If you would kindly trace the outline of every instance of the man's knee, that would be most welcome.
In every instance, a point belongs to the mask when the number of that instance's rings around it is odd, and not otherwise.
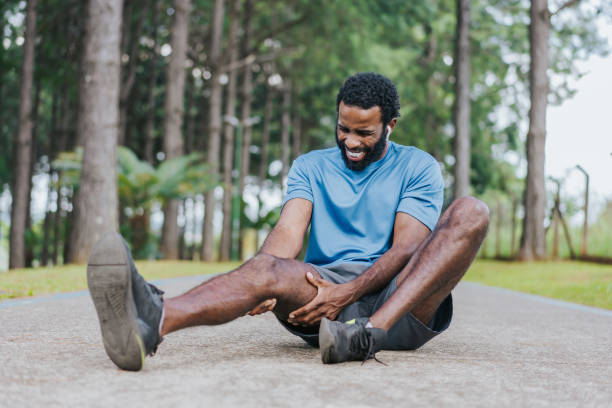
[[[453,201],[453,202],[449,208],[450,212],[450,221],[452,226],[461,226],[475,232],[486,232],[489,224],[489,209],[485,203],[473,197],[462,197]]]
[[[248,262],[255,273],[256,279],[262,284],[270,288],[276,286],[279,276],[279,267],[280,259],[272,255],[263,253],[259,253],[252,258]]]

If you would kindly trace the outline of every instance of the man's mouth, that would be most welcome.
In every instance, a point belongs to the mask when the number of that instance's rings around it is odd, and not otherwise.
[[[363,159],[365,155],[365,152],[363,151],[359,151],[353,152],[347,149],[345,149],[346,155],[349,160],[354,161],[359,161]]]

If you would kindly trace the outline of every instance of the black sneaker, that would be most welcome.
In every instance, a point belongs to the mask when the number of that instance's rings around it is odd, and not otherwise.
[[[322,360],[325,364],[345,362],[351,360],[361,360],[365,362],[368,359],[373,358],[378,361],[375,357],[375,353],[383,347],[387,340],[387,331],[376,328],[365,328],[369,318],[358,318],[344,323],[323,318],[320,323],[319,336],[319,341]]]
[[[87,273],[88,287],[99,318],[104,346],[109,357],[120,369],[138,371],[143,367],[145,355],[153,355],[162,339],[158,332],[163,308],[162,291],[146,282],[135,268],[129,248],[121,236],[116,233],[106,233],[93,247],[88,260]]]

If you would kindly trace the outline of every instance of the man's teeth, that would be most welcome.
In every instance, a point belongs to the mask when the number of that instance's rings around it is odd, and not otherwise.
[[[346,150],[348,156],[354,158],[359,158],[361,156],[363,152],[353,152]]]

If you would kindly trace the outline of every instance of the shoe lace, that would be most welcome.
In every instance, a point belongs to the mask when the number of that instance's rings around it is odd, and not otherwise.
[[[365,328],[366,327],[361,327],[354,336],[352,336],[349,346],[350,351],[359,355],[363,356],[362,366],[368,359],[373,358],[377,362],[386,366],[388,365],[376,358],[375,352],[373,352],[374,347],[375,343],[371,335]]]

